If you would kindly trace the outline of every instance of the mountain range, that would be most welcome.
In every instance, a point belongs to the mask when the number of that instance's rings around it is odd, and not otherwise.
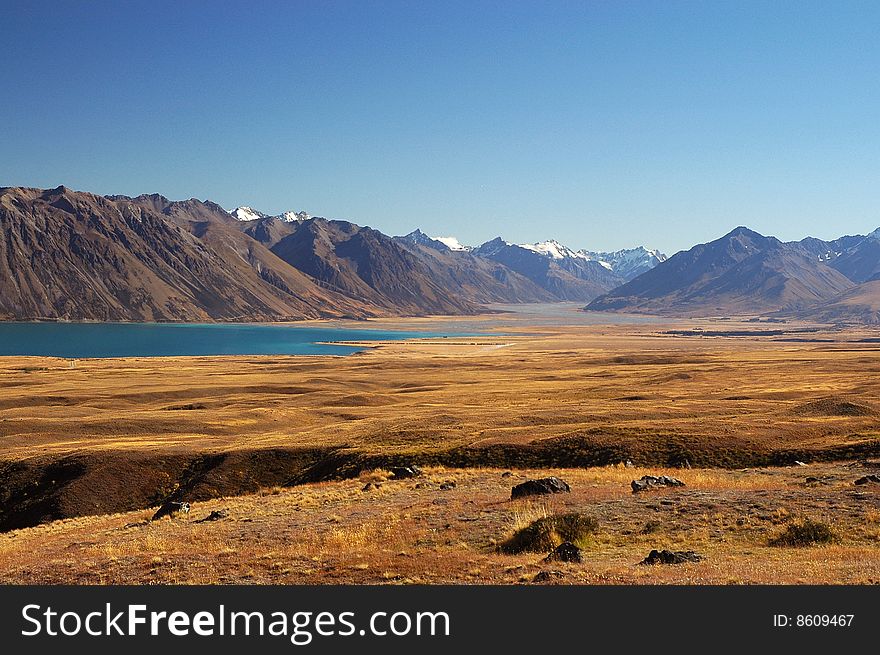
[[[810,237],[794,242],[783,242],[773,237],[764,236],[745,227],[739,227],[717,240],[678,253],[632,280],[594,299],[585,309],[593,311],[612,311],[672,315],[686,315],[769,314],[835,322],[879,323],[880,317],[880,229],[868,235],[844,236],[832,241],[824,241]]]
[[[485,311],[486,303],[584,302],[588,311],[643,313],[673,316],[761,315],[798,317],[829,322],[880,323],[880,231],[825,241],[813,238],[787,243],[741,226],[720,238],[670,256],[642,247],[612,252],[575,250],[553,240],[517,245],[498,237],[477,246],[465,246],[454,237],[432,237],[419,230],[397,237],[347,221],[324,219],[301,211],[270,215],[243,206],[230,211],[208,200],[172,201],[160,195],[102,196],[61,187],[50,189],[0,187],[0,320],[49,319],[143,321],[258,321],[444,314],[472,314]]]
[[[343,317],[354,318],[401,315],[468,314],[482,312],[486,303],[552,302],[567,299],[587,302],[626,279],[602,264],[578,258],[576,265],[526,248],[504,245],[514,251],[522,250],[523,258],[511,258],[487,248],[451,248],[439,241],[419,238],[419,232],[398,238],[347,221],[329,220],[298,211],[271,216],[245,206],[228,211],[214,202],[196,200],[172,201],[158,194],[136,196],[102,196],[61,187],[50,189],[0,187],[0,318],[7,320],[39,319],[165,321],[223,320],[256,321]]]

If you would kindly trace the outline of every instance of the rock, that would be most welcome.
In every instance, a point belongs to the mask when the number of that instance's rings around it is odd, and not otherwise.
[[[362,487],[362,491],[366,492],[374,489],[378,489],[381,485],[378,483],[368,482]]]
[[[510,471],[506,471],[501,474],[501,478],[508,478],[512,477],[512,472]]]
[[[136,522],[128,523],[123,526],[123,529],[129,529],[137,527],[142,527],[148,525],[150,521],[146,520]]]
[[[392,479],[397,480],[407,479],[419,476],[423,474],[423,472],[418,466],[412,465],[407,466],[397,467],[392,467],[390,471],[392,475]]]
[[[652,550],[646,558],[639,563],[642,565],[656,565],[661,564],[668,565],[702,561],[703,557],[693,551],[684,551]]]
[[[581,549],[569,541],[565,541],[555,548],[543,561],[546,562],[568,562],[579,563],[583,562]]]
[[[794,465],[797,466],[806,466],[808,465],[804,462],[797,460],[795,460]]]
[[[880,484],[880,476],[873,474],[869,474],[858,479],[853,483],[856,485],[863,485],[869,483],[876,483]]]
[[[456,488],[456,482],[453,480],[449,480],[440,484],[439,489],[442,491],[446,491],[451,490]]]
[[[627,459],[624,463],[624,467],[627,468],[634,468],[635,466],[633,462],[631,460]]]
[[[228,512],[224,508],[219,510],[213,510],[205,517],[194,522],[196,523],[211,522],[223,519],[228,517]]]
[[[561,571],[555,570],[550,570],[546,571],[541,571],[533,578],[532,583],[537,584],[545,583],[553,581],[555,579],[563,578],[565,574]]]
[[[420,482],[416,484],[415,483],[414,489],[419,489],[430,488],[431,484],[428,482]]]
[[[166,501],[156,512],[150,520],[155,521],[164,517],[164,516],[168,516],[172,518],[179,513],[188,513],[190,510],[190,505],[188,502]]]
[[[674,486],[676,487],[685,486],[685,483],[675,478],[664,475],[659,477],[655,476],[646,475],[638,480],[633,480],[631,483],[633,493],[637,493],[657,487],[665,487]]]
[[[541,495],[570,492],[569,484],[554,476],[546,478],[534,480],[529,480],[513,487],[511,493],[511,499],[514,499],[536,495]]]

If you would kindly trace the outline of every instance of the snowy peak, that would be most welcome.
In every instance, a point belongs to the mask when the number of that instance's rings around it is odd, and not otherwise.
[[[229,212],[235,219],[242,221],[250,221],[259,219],[272,218],[290,223],[304,221],[312,218],[309,214],[303,211],[298,212],[288,211],[278,215],[273,216],[257,211],[250,207],[246,206],[241,206]]]
[[[456,237],[430,237],[419,229],[417,229],[404,236],[393,238],[404,240],[416,244],[425,246],[442,251],[457,251],[468,252],[472,250],[471,246],[466,246],[460,243]]]
[[[243,221],[249,221],[267,217],[267,215],[254,210],[247,206],[240,206],[230,212],[231,215],[238,220]]]
[[[438,250],[442,250],[446,247],[444,243],[430,237],[419,229],[417,229],[404,236],[393,238],[404,240],[414,244],[430,247]]]
[[[520,244],[520,247],[536,252],[552,259],[559,260],[569,258],[581,258],[578,253],[567,247],[555,240],[549,240],[533,244]]]
[[[667,256],[658,250],[654,249],[648,249],[642,246],[630,249],[623,249],[611,252],[596,252],[584,250],[578,251],[578,254],[589,260],[596,261],[625,278],[631,279],[649,270],[658,264],[666,260]]]
[[[868,238],[880,241],[880,228],[877,228],[877,229],[867,235],[867,239]]]
[[[308,220],[313,217],[305,211],[293,212],[295,211],[287,211],[275,217],[285,222],[298,222]]]
[[[452,236],[437,236],[432,239],[443,244],[452,251],[471,251],[473,247],[461,244],[457,238]]]
[[[518,246],[557,261],[569,259],[585,260],[595,262],[626,279],[630,279],[652,268],[658,264],[666,260],[666,255],[655,249],[648,249],[643,246],[610,252],[601,252],[585,250],[576,251],[555,240],[549,240],[533,244],[522,244]]]

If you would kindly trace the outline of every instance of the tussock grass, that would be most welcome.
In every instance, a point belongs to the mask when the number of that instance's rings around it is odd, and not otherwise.
[[[382,469],[372,469],[367,471],[363,471],[359,476],[359,480],[362,484],[371,483],[381,483],[386,481],[392,477],[391,473],[389,471]]]
[[[540,518],[518,530],[505,542],[499,545],[499,551],[508,554],[517,554],[525,552],[548,552],[552,550],[564,541],[569,541],[580,547],[586,546],[591,535],[595,533],[598,528],[598,522],[592,517],[575,512]]]
[[[836,535],[828,524],[808,519],[790,523],[783,532],[770,540],[770,545],[782,547],[803,547],[835,543]]]

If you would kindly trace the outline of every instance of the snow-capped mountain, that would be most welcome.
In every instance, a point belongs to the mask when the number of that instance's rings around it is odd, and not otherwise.
[[[470,252],[474,248],[461,244],[456,237],[430,237],[419,229],[417,229],[412,232],[404,236],[394,237],[394,238],[429,247],[443,251],[448,250],[458,252]]]
[[[229,212],[235,219],[242,221],[249,221],[267,217],[267,215],[254,210],[247,206],[241,206]]]
[[[575,258],[580,257],[578,253],[571,249],[554,240],[549,240],[533,244],[519,244],[520,247],[536,252],[552,259],[556,259]]]
[[[666,255],[655,249],[646,249],[643,245],[638,247],[610,252],[597,252],[580,250],[577,254],[589,260],[597,261],[626,279],[631,279],[649,270],[667,259]]]
[[[286,222],[297,222],[310,219],[311,215],[303,211],[298,212],[290,211],[284,212],[279,215],[273,216],[257,211],[250,207],[246,206],[241,206],[229,212],[236,219],[242,221],[249,221],[267,218],[274,218]]]
[[[457,238],[452,236],[438,236],[433,238],[434,240],[444,244],[448,248],[453,251],[471,251],[473,247],[461,244]]]
[[[543,255],[554,260],[577,259],[596,262],[624,278],[631,279],[652,268],[661,262],[666,260],[666,255],[654,249],[650,250],[642,246],[610,252],[603,252],[589,251],[584,249],[576,251],[554,240],[550,240],[532,244],[522,244],[518,246]]]

